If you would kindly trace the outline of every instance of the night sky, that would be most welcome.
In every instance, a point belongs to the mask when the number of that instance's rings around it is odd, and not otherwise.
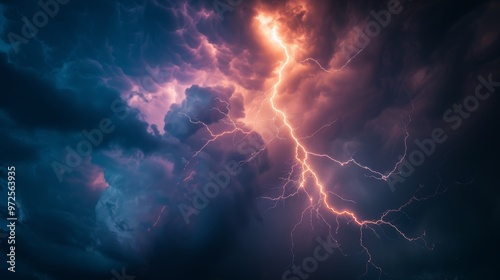
[[[79,280],[241,280],[458,279],[499,279],[500,185],[498,177],[500,152],[500,1],[402,0],[367,1],[327,0],[120,0],[28,0],[8,1],[0,1],[0,221],[0,279]],[[15,195],[14,215],[9,210],[8,197]],[[6,227],[15,217],[15,229]]]

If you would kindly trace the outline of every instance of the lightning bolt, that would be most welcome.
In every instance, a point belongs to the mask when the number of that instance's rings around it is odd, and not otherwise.
[[[365,235],[370,232],[379,237],[378,230],[384,232],[382,227],[389,228],[409,242],[421,241],[427,249],[432,250],[434,245],[429,246],[425,238],[425,230],[422,234],[411,237],[390,220],[391,214],[400,213],[408,217],[404,210],[411,204],[432,198],[448,189],[441,190],[440,185],[433,194],[426,196],[417,196],[423,186],[419,187],[408,201],[397,208],[386,210],[378,218],[366,220],[361,218],[353,211],[339,209],[332,201],[336,198],[349,203],[356,203],[331,191],[325,186],[313,164],[312,159],[326,159],[341,167],[348,165],[354,165],[369,173],[365,176],[378,180],[387,181],[392,174],[396,174],[396,170],[406,157],[408,147],[407,142],[409,137],[408,126],[411,122],[411,115],[406,119],[402,116],[404,127],[402,131],[404,138],[404,153],[389,172],[380,172],[355,160],[352,155],[347,161],[339,160],[327,154],[317,153],[307,148],[303,140],[312,138],[321,130],[334,124],[334,122],[324,125],[315,132],[307,136],[299,136],[289,116],[277,103],[280,87],[284,81],[284,72],[294,59],[290,53],[289,48],[279,34],[277,21],[272,20],[259,14],[257,18],[263,31],[269,38],[282,52],[285,58],[278,68],[276,81],[269,90],[264,93],[265,97],[261,103],[254,120],[248,128],[249,123],[242,124],[232,119],[229,114],[230,110],[228,102],[217,98],[213,100],[225,105],[225,112],[215,105],[213,109],[225,116],[221,120],[230,126],[230,129],[220,132],[216,132],[207,124],[187,114],[183,114],[192,124],[200,125],[207,131],[210,138],[197,150],[193,154],[189,160],[185,160],[184,171],[188,167],[192,159],[197,156],[210,144],[225,136],[233,135],[233,141],[236,133],[243,133],[244,137],[240,141],[255,131],[255,126],[258,116],[266,103],[269,103],[274,116],[270,120],[277,132],[275,136],[264,144],[260,150],[252,154],[250,158],[239,163],[243,164],[252,160],[265,150],[273,140],[279,139],[283,129],[292,143],[294,152],[294,160],[286,177],[280,179],[285,180],[281,187],[281,195],[274,197],[267,196],[261,197],[274,203],[273,209],[277,204],[301,193],[305,193],[309,203],[301,213],[299,221],[295,223],[290,233],[291,242],[292,264],[294,260],[294,233],[303,222],[308,210],[311,217],[311,227],[313,227],[312,218],[314,213],[317,219],[328,226],[330,237],[338,243],[333,237],[332,226],[324,215],[322,209],[335,218],[337,235],[340,225],[340,218],[356,225],[359,229],[359,244],[366,256],[366,270],[363,276],[368,274],[370,266],[379,271],[379,278],[385,273],[380,266],[375,263],[369,248],[364,241]],[[361,49],[343,65],[338,69],[326,69],[316,59],[308,58],[299,62],[301,64],[312,62],[318,65],[321,70],[327,73],[333,74],[343,70],[354,59],[364,50]],[[192,179],[195,173],[193,171],[183,180],[183,184]],[[158,218],[152,227],[156,226],[165,207],[163,207]],[[290,185],[293,191],[287,194],[287,189]]]
[[[359,226],[360,245],[367,256],[367,261],[365,275],[368,274],[369,264],[379,271],[379,279],[384,272],[381,267],[375,264],[369,249],[365,244],[363,238],[367,228],[377,236],[376,227],[386,226],[392,229],[408,241],[414,241],[421,240],[429,250],[433,250],[425,240],[425,230],[420,236],[410,237],[388,219],[389,214],[400,212],[414,202],[428,199],[437,195],[438,191],[432,195],[424,197],[416,197],[421,188],[417,190],[412,198],[398,208],[385,211],[378,219],[370,220],[363,220],[351,211],[338,209],[331,202],[331,195],[348,201],[339,195],[327,190],[311,162],[311,157],[325,158],[341,166],[349,164],[354,164],[370,173],[372,178],[386,181],[395,171],[406,155],[408,134],[407,125],[411,122],[411,118],[405,126],[404,148],[404,154],[389,173],[384,174],[358,162],[352,157],[346,161],[340,161],[326,154],[320,154],[311,151],[300,141],[313,136],[298,137],[285,111],[279,108],[276,101],[279,92],[279,88],[283,81],[284,71],[293,59],[290,54],[287,46],[278,34],[278,26],[274,21],[269,38],[282,49],[285,59],[279,68],[276,82],[273,87],[272,95],[270,99],[271,107],[275,115],[274,120],[281,119],[294,145],[294,163],[282,188],[282,194],[278,197],[262,197],[275,202],[275,207],[278,202],[303,192],[308,196],[309,204],[302,212],[300,219],[294,226],[291,232],[292,248],[292,264],[295,257],[293,252],[294,244],[293,234],[297,228],[303,221],[307,211],[315,213],[317,218],[324,222],[330,228],[330,235],[332,239],[331,226],[327,221],[320,210],[324,208],[337,218],[337,233],[339,225],[338,218],[343,217]],[[314,61],[324,72],[333,73],[340,71],[362,51],[361,49],[357,54],[347,61],[340,69],[328,70],[321,66],[318,61],[309,57],[301,62]],[[298,184],[296,191],[286,195],[286,185]],[[263,25],[270,25],[270,20],[263,17],[256,17]],[[298,181],[292,178],[295,170],[299,170]]]

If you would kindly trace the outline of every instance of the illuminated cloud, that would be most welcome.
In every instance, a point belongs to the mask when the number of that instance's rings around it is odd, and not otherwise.
[[[499,99],[491,98],[457,131],[445,126],[443,112],[476,90],[478,74],[498,80],[498,5],[493,1],[466,2],[440,1],[429,3],[421,1],[242,1],[219,17],[211,1],[153,1],[68,1],[27,44],[20,44],[17,52],[9,43],[8,32],[23,32],[23,16],[32,15],[42,9],[36,2],[19,1],[0,5],[2,40],[0,44],[0,74],[4,82],[0,108],[1,163],[18,168],[18,200],[23,217],[17,232],[20,277],[55,279],[110,279],[122,268],[139,279],[279,279],[292,265],[308,258],[318,245],[315,240],[332,235],[341,247],[312,273],[311,279],[393,278],[397,279],[494,278],[495,263],[482,248],[496,249],[490,223],[497,217],[498,194],[494,191],[498,145],[491,129],[499,126],[495,111]],[[397,170],[406,151],[415,150],[415,139],[422,139],[437,127],[443,127],[451,138],[393,192],[386,181]],[[110,120],[114,128],[75,166],[68,165],[59,181],[52,163],[68,164],[68,147],[76,151],[86,132],[100,127],[101,120]],[[233,162],[240,168],[204,207],[186,219],[179,205],[193,206],[200,192]],[[383,25],[375,16],[392,6],[401,8],[363,48],[357,48],[371,22]],[[112,110],[117,99],[121,110]],[[477,246],[463,246],[477,240]]]

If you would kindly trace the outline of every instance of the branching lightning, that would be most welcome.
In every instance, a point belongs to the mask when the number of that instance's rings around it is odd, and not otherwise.
[[[409,236],[388,218],[390,214],[399,213],[406,215],[403,210],[412,203],[428,199],[440,193],[437,189],[435,193],[429,196],[417,197],[420,187],[409,200],[398,208],[385,211],[379,218],[371,220],[364,220],[353,211],[343,210],[333,204],[333,198],[341,199],[346,202],[355,203],[329,190],[324,184],[313,164],[312,159],[326,159],[339,166],[354,165],[366,171],[368,177],[378,180],[387,181],[392,174],[394,174],[407,155],[408,126],[412,120],[410,116],[404,123],[404,153],[389,172],[384,173],[373,169],[355,160],[352,156],[346,161],[339,160],[327,154],[318,153],[311,150],[304,144],[303,140],[312,138],[321,130],[334,124],[335,122],[324,125],[309,136],[299,136],[286,112],[280,108],[277,99],[281,85],[285,80],[285,70],[294,59],[289,51],[289,47],[279,34],[277,22],[261,15],[257,17],[263,32],[282,52],[285,58],[277,70],[277,80],[265,94],[265,98],[260,105],[257,115],[262,109],[265,103],[269,103],[274,116],[270,121],[277,131],[275,137],[266,142],[262,149],[252,154],[250,158],[241,163],[249,162],[265,150],[272,141],[277,138],[281,139],[279,134],[286,134],[292,143],[294,151],[294,161],[285,177],[281,178],[284,182],[281,186],[281,195],[274,197],[261,197],[274,203],[274,208],[278,203],[304,192],[309,203],[302,212],[300,219],[293,227],[290,234],[292,245],[291,250],[294,262],[294,233],[299,225],[303,222],[308,210],[311,217],[311,227],[313,214],[320,221],[328,226],[331,238],[333,238],[332,226],[324,215],[324,212],[330,213],[336,220],[336,234],[340,226],[339,218],[343,218],[349,223],[353,223],[359,227],[359,244],[367,258],[365,276],[371,266],[379,271],[379,279],[384,272],[381,267],[374,262],[369,248],[365,245],[364,238],[368,230],[378,236],[377,230],[382,227],[389,228],[409,242],[420,240],[428,250],[432,250],[433,246],[429,246],[425,239],[425,232],[417,236]],[[185,162],[184,171],[190,163],[192,158],[196,157],[211,143],[225,136],[241,133],[247,136],[255,131],[252,125],[249,129],[247,124],[241,124],[229,117],[229,102],[217,98],[216,101],[225,105],[225,111],[216,106],[212,109],[217,111],[224,116],[223,121],[232,128],[216,134],[209,125],[185,113],[185,117],[193,124],[202,126],[209,133],[210,137],[192,156],[189,160]],[[322,71],[332,74],[341,71],[364,50],[362,48],[340,68],[331,70],[324,68],[316,59],[308,58],[299,62],[301,64],[311,61],[319,66]],[[190,181],[193,177],[193,171],[183,181]],[[293,187],[292,193],[286,192],[289,186]],[[159,216],[153,227],[158,223]],[[266,96],[270,92],[270,97]]]
[[[326,154],[320,154],[310,151],[300,140],[310,137],[298,137],[288,118],[286,113],[277,105],[276,101],[281,83],[283,82],[283,72],[292,59],[287,46],[280,37],[277,30],[278,28],[276,23],[271,23],[272,27],[269,36],[271,40],[278,44],[286,58],[279,68],[277,80],[273,87],[273,91],[270,100],[271,107],[275,114],[275,119],[280,118],[288,132],[295,148],[295,163],[284,184],[282,190],[282,195],[278,197],[264,197],[267,199],[275,202],[282,201],[301,192],[305,193],[309,201],[309,205],[302,212],[301,217],[299,222],[295,224],[291,232],[292,247],[291,251],[293,256],[293,234],[299,224],[301,224],[307,211],[314,212],[317,218],[322,220],[330,229],[330,237],[331,235],[331,226],[320,211],[320,209],[327,209],[331,214],[335,215],[337,222],[337,232],[339,227],[338,218],[343,216],[350,222],[354,222],[359,226],[360,238],[360,244],[367,256],[366,275],[368,272],[368,266],[371,265],[380,272],[379,278],[383,272],[381,268],[374,263],[370,251],[365,245],[363,239],[364,229],[369,229],[376,234],[375,226],[386,226],[391,228],[406,240],[411,241],[422,240],[428,249],[433,249],[427,245],[425,238],[425,231],[422,235],[415,237],[410,237],[388,219],[388,215],[395,212],[400,212],[406,207],[415,201],[420,201],[431,197],[418,198],[414,195],[409,201],[398,208],[385,211],[378,219],[372,220],[364,220],[360,218],[353,212],[346,210],[337,209],[331,202],[331,195],[346,200],[339,195],[327,190],[323,184],[317,172],[314,168],[311,162],[311,157],[318,157],[325,158],[341,166],[344,166],[352,163],[369,172],[373,178],[386,181],[395,171],[406,155],[408,134],[407,130],[407,126],[411,119],[405,126],[405,138],[404,139],[405,149],[403,157],[399,160],[391,171],[387,174],[376,171],[358,162],[353,158],[346,161],[340,161]],[[333,70],[328,70],[321,66],[319,62],[312,58],[308,58],[301,62],[312,61],[316,63],[324,72],[333,73],[340,71],[350,63],[362,50],[355,54],[349,61],[339,69]],[[286,195],[286,186],[294,183],[298,183],[298,188],[292,194]],[[292,179],[293,174],[295,170],[299,170],[299,178],[297,182]],[[270,20],[260,17],[259,20],[263,25],[270,24]],[[312,192],[307,186],[312,185]],[[314,192],[318,193],[315,197]]]

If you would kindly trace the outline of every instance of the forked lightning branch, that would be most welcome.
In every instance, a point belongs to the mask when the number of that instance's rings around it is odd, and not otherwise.
[[[15,239],[16,235],[15,234],[17,217],[16,216],[16,207],[15,186],[16,188],[15,179],[16,179],[15,168],[14,166],[9,166],[7,169],[7,186],[8,190],[7,199],[7,211],[8,215],[7,219],[8,237],[8,252],[7,256],[8,270],[15,273],[16,250],[15,243],[16,245]]]

